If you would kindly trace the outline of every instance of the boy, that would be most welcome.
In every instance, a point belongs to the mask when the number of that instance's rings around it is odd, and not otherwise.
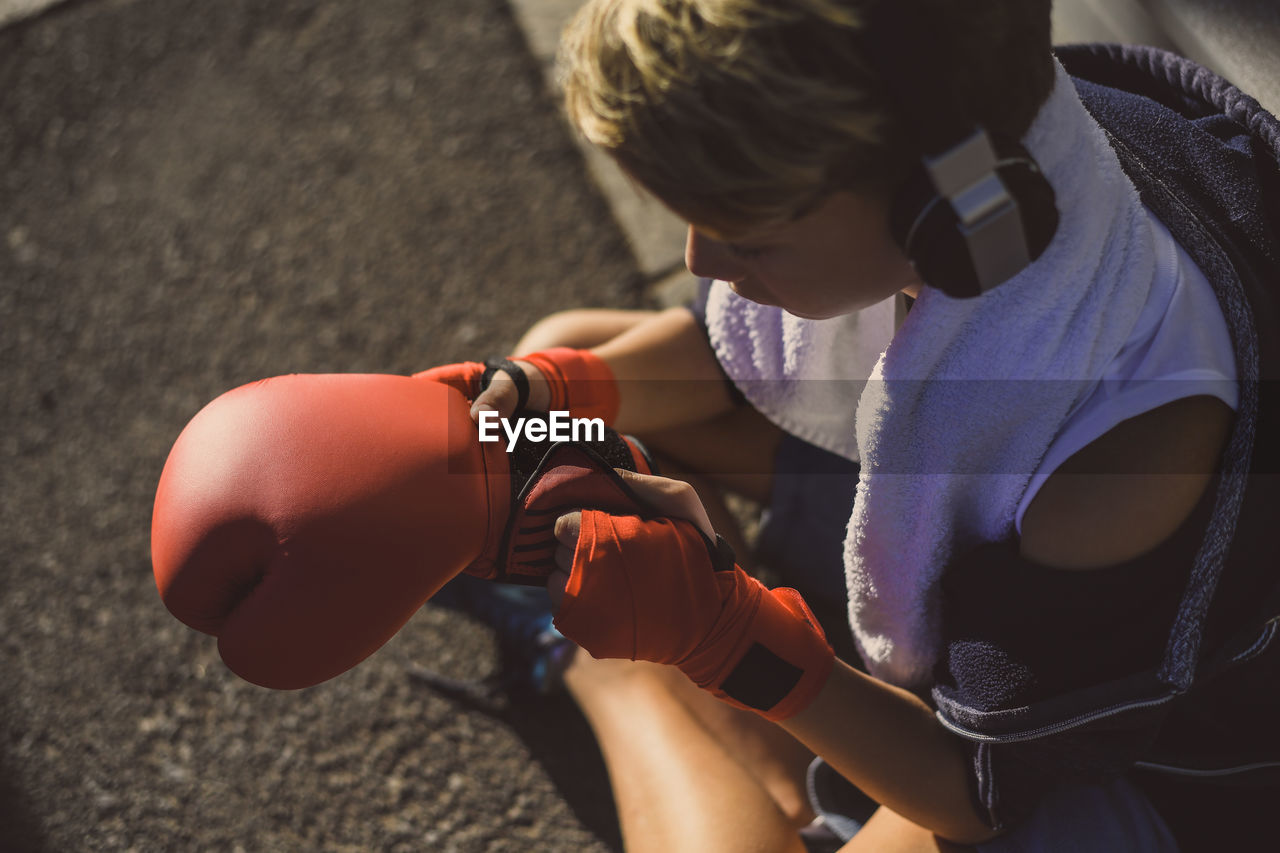
[[[619,552],[652,555],[654,585],[698,575],[683,539],[639,525],[619,528],[584,511],[558,520],[561,570],[550,583],[559,628],[595,656],[575,654],[563,678],[594,728],[610,771],[628,850],[804,849],[798,831],[813,815],[802,771],[813,752],[880,805],[868,821],[841,821],[847,850],[1018,849],[1172,850],[1206,828],[1239,829],[1220,813],[1186,824],[1184,801],[1215,802],[1133,771],[1206,736],[1179,716],[1200,653],[1227,647],[1266,583],[1246,551],[1205,547],[1260,500],[1214,475],[1221,460],[1251,459],[1243,425],[1262,419],[1237,381],[1257,375],[1241,343],[1257,333],[1223,315],[1244,274],[1208,269],[1210,249],[1192,256],[1131,185],[1133,150],[1115,152],[1050,52],[1048,2],[878,3],[849,0],[594,0],[577,15],[563,46],[568,114],[587,138],[690,224],[685,260],[696,275],[715,280],[699,312],[569,312],[536,324],[516,352],[572,346],[617,381],[617,430],[635,433],[688,469],[737,474],[719,479],[770,505],[773,518],[828,516],[824,541],[804,530],[773,537],[780,560],[814,572],[794,583],[819,606],[843,572],[853,637],[870,676],[812,651],[794,659],[805,694],[773,717],[728,707],[646,652],[669,627],[637,619],[635,661],[616,660],[605,629],[583,622],[583,611],[626,614],[628,602],[588,589],[622,558],[592,556],[611,534]],[[627,478],[654,508],[714,535],[696,494],[670,480]],[[962,143],[986,136],[993,165],[961,188],[941,187]],[[845,467],[844,490],[781,489],[800,458]],[[1023,219],[992,255],[981,236],[987,209],[1005,207],[1014,194]],[[957,255],[932,217],[952,209],[974,270],[950,281]],[[513,411],[517,387],[501,372],[472,408]],[[528,405],[545,408],[552,395],[541,362],[516,360],[529,380]],[[996,200],[967,226],[968,190],[993,186]],[[915,301],[904,320],[891,309],[899,292]],[[706,658],[708,641],[696,643],[678,666]],[[799,616],[784,630],[800,637],[808,620]],[[1096,111],[1121,103],[1093,92]],[[1228,578],[1207,617],[1218,576]],[[718,675],[705,685],[731,695]]]

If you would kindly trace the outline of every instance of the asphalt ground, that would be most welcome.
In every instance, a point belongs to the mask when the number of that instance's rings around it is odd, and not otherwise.
[[[183,425],[206,401],[243,382],[288,372],[411,372],[431,365],[505,352],[533,319],[561,307],[640,305],[641,277],[503,0],[275,1],[102,0],[69,3],[0,31],[0,585],[0,850],[288,850],[599,851],[617,847],[617,831],[603,767],[580,717],[567,700],[433,690],[408,675],[420,663],[462,680],[493,675],[499,664],[493,634],[476,622],[428,604],[386,648],[344,676],[306,691],[276,693],[241,682],[220,664],[213,640],[180,624],[161,606],[149,568],[149,524],[154,488],[167,451]]]

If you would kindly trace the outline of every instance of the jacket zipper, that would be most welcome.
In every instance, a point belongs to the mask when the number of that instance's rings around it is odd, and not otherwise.
[[[945,728],[969,740],[987,743],[1009,743],[1035,739],[1058,733],[1104,718],[1130,710],[1154,707],[1170,702],[1178,694],[1171,694],[1158,698],[1124,703],[1084,714],[1068,720],[1025,731],[1002,735],[988,735],[979,733],[946,719],[941,710],[934,713]]]

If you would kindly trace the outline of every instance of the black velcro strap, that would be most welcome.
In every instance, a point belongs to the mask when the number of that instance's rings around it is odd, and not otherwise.
[[[720,686],[720,690],[739,703],[759,711],[767,712],[775,706],[793,690],[803,675],[802,669],[786,661],[758,642],[753,644]]]
[[[734,571],[736,564],[736,555],[729,543],[720,535],[716,534],[714,546],[710,548],[714,571]]]
[[[527,403],[530,391],[530,386],[528,378],[523,369],[512,360],[505,358],[491,358],[483,361],[486,368],[481,380],[481,391],[488,388],[496,372],[503,371],[509,375],[516,386],[518,398],[515,410],[519,411],[524,409]]]

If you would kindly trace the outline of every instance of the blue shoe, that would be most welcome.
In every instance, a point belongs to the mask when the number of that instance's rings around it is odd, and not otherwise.
[[[552,625],[553,612],[549,597],[544,588],[496,583],[463,574],[453,579],[432,598],[431,603],[461,612],[494,629],[502,656],[502,681],[505,688],[529,690],[545,695],[558,692],[563,687],[563,675],[577,647]],[[450,686],[455,686],[450,679],[431,677],[430,673],[420,671],[415,674],[427,681],[451,682]]]

